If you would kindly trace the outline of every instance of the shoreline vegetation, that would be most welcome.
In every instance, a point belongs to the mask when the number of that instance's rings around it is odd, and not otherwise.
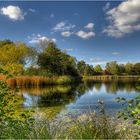
[[[6,81],[7,83],[10,87],[26,87],[24,88],[33,87],[43,87],[53,85],[69,85],[77,83],[90,82],[95,82],[99,81],[102,82],[117,81],[122,80],[120,81],[130,80],[134,80],[138,81],[140,79],[140,75],[129,75],[125,76],[119,75],[99,75],[97,76],[86,76],[80,77],[64,76],[53,76],[49,77],[43,76],[17,76],[10,78],[9,77]],[[0,80],[5,79],[5,77],[4,75],[0,75]]]

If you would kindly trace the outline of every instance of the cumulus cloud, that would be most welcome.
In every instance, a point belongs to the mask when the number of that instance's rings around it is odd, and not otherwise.
[[[63,21],[57,24],[56,25],[53,29],[53,31],[57,32],[57,31],[61,32],[70,30],[76,27],[74,24],[69,24]]]
[[[90,32],[86,32],[81,30],[77,32],[76,35],[81,38],[84,39],[88,39],[95,36],[95,33],[91,31]]]
[[[65,32],[61,32],[61,35],[65,37],[70,37],[73,33],[69,31],[63,31]]]
[[[1,14],[6,16],[11,19],[15,21],[18,20],[23,20],[24,19],[25,13],[23,13],[23,12],[18,6],[14,6],[10,5],[6,7],[2,7],[0,10],[0,12]]]
[[[139,0],[128,0],[123,2],[116,7],[106,12],[107,16],[107,20],[108,19],[110,23],[103,31],[105,33],[109,36],[118,38],[130,33],[134,32],[135,31],[139,31],[140,29],[140,4]]]
[[[94,27],[94,23],[88,23],[84,28],[92,30]]]
[[[30,43],[34,45],[36,50],[40,52],[46,48],[50,42],[51,42],[55,43],[56,41],[56,39],[54,38],[51,39],[46,36],[43,36],[39,34],[36,35],[34,34],[30,36],[28,36],[29,42]]]
[[[75,29],[76,25],[69,23],[68,23],[64,21],[60,22],[57,24],[56,25],[53,29],[54,32],[60,32],[60,34],[64,37],[71,37],[69,36],[73,35],[77,36],[83,39],[88,39],[95,36],[95,33],[92,31],[85,31],[81,30],[77,31],[79,30],[76,31]],[[94,28],[94,23],[89,23],[83,28],[91,30]]]
[[[110,5],[110,3],[108,1],[103,8],[103,11],[105,11],[109,9]]]
[[[41,34],[36,35],[32,34],[34,35],[28,37],[29,41],[29,43],[34,44],[40,44],[40,43],[44,44],[48,44],[50,42],[54,42],[55,44],[56,40],[55,38],[49,39],[48,37],[40,35]]]

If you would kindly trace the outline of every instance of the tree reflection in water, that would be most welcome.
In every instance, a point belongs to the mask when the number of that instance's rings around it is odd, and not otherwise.
[[[137,85],[139,85],[139,82],[133,81],[112,81],[110,82],[106,81],[102,82],[96,82],[88,83],[88,82],[77,84],[79,85],[55,86],[50,86],[43,88],[35,88],[25,89],[21,89],[20,92],[24,99],[24,105],[25,109],[27,107],[35,108],[37,111],[37,113],[42,114],[43,117],[44,115],[44,118],[52,116],[50,117],[52,118],[58,115],[61,111],[66,109],[66,105],[71,104],[69,103],[74,103],[83,95],[89,92],[89,91],[94,93],[93,88],[96,89],[97,92],[100,93],[103,86],[105,87],[105,90],[106,94],[117,94],[118,91],[129,93],[133,91],[136,92],[138,92],[136,88]]]

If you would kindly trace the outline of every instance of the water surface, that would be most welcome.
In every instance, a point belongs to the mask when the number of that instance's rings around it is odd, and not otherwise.
[[[140,91],[138,91],[136,87],[140,84],[139,82],[133,81],[113,81],[111,82],[100,82],[86,83],[82,83],[77,85],[57,86],[50,86],[43,88],[37,88],[21,89],[20,92],[22,95],[24,99],[23,106],[24,109],[28,108],[32,108],[35,109],[37,114],[41,114],[44,118],[50,117],[50,115],[53,119],[55,117],[60,116],[63,114],[74,114],[72,115],[80,114],[84,113],[88,111],[92,111],[96,110],[98,103],[97,105],[98,100],[100,100],[104,101],[105,105],[105,109],[107,113],[113,114],[119,110],[123,109],[122,108],[121,104],[116,102],[116,98],[119,97],[132,98],[136,96]]]

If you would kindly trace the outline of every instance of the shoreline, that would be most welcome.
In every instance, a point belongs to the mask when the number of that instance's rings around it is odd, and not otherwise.
[[[6,81],[10,87],[42,87],[53,85],[70,85],[79,83],[88,82],[101,82],[118,81],[128,81],[126,80],[139,81],[140,79],[140,75],[125,75],[127,76],[119,75],[98,75],[94,76],[84,76],[80,77],[68,76],[55,76],[51,77],[37,76],[17,76],[7,79]],[[4,77],[0,76],[0,80],[4,79]]]

